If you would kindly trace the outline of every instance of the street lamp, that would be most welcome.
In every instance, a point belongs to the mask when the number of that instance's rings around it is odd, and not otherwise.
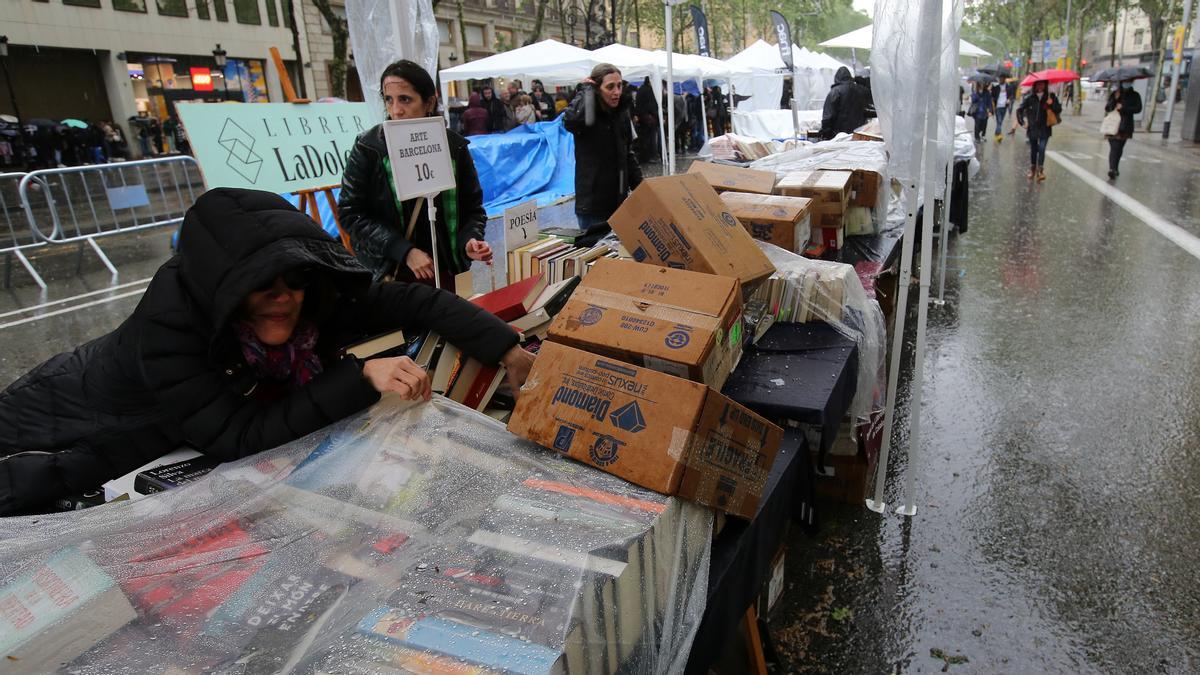
[[[8,48],[9,38],[5,35],[0,35],[0,62],[3,66],[3,70],[9,94],[14,110],[14,114],[18,119],[18,128],[20,128],[20,122],[21,116],[8,65]]]
[[[224,98],[228,100],[228,85],[227,78],[225,74],[225,68],[227,61],[227,54],[226,50],[222,49],[218,42],[212,53],[216,66],[220,69],[223,86]]]

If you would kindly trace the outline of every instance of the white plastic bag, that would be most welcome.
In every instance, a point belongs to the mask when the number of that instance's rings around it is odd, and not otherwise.
[[[1119,130],[1121,119],[1120,113],[1116,109],[1106,114],[1100,125],[1100,134],[1107,136],[1115,136],[1119,134]]]

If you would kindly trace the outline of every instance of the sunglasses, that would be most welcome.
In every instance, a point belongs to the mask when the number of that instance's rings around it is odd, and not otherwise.
[[[310,270],[303,268],[290,270],[276,278],[281,279],[286,287],[293,291],[299,291],[308,288],[312,282],[312,274]],[[254,289],[254,292],[266,292],[275,286],[275,277],[264,282],[258,287]]]

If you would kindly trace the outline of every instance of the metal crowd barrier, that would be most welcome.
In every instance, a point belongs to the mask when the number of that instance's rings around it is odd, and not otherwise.
[[[79,244],[81,266],[83,250],[90,247],[115,277],[117,269],[96,241],[104,236],[178,224],[197,196],[204,191],[202,174],[194,158],[182,155],[160,158],[34,171],[21,176],[18,188],[19,199],[32,235],[39,244]],[[33,268],[20,256],[31,273]],[[48,233],[39,223],[50,226]]]
[[[3,214],[5,230],[0,236],[0,253],[4,254],[4,288],[11,287],[12,262],[15,257],[39,286],[45,290],[46,285],[23,251],[46,244],[39,238],[35,229],[29,224],[20,201],[18,185],[27,174],[23,172],[0,173],[0,210]]]

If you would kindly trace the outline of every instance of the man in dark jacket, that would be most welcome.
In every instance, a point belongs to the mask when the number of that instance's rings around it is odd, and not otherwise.
[[[47,361],[0,392],[0,515],[44,510],[54,499],[91,489],[185,444],[226,462],[292,441],[373,404],[385,390],[413,399],[421,380],[411,373],[414,364],[391,380],[391,369],[407,359],[339,358],[338,349],[361,338],[400,329],[413,336],[432,329],[484,363],[528,364],[527,355],[516,354],[517,334],[499,319],[452,294],[419,284],[373,284],[369,274],[338,243],[278,195],[251,190],[215,189],[200,197],[187,213],[181,231],[180,252],[158,270],[134,312],[115,331]],[[304,362],[309,380],[275,379],[248,350],[247,322],[281,320],[249,312],[252,297],[299,293],[299,316],[308,345],[281,344],[285,354],[305,349],[317,360]],[[411,380],[403,390],[400,375]]]
[[[629,97],[624,90],[620,71],[610,64],[600,64],[594,68],[591,75],[564,113],[564,127],[574,135],[576,168],[575,173],[575,210],[580,228],[585,229],[607,222],[629,193],[640,184],[643,176],[634,151]],[[588,106],[594,110],[589,121]]]
[[[823,140],[831,139],[840,133],[851,133],[866,123],[866,97],[860,86],[855,83],[848,68],[842,67],[835,72],[835,80],[825,100],[820,135]]]
[[[638,138],[638,157],[643,162],[649,162],[657,159],[660,154],[658,116],[660,112],[660,107],[657,103],[649,75],[637,88],[634,98],[634,113],[636,117],[636,126]]]

